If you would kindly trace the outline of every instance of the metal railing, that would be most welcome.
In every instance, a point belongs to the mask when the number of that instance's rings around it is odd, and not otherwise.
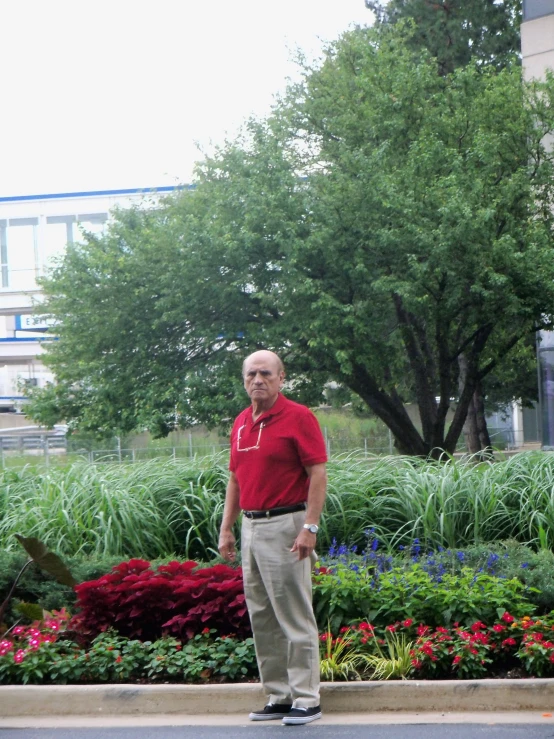
[[[72,448],[65,436],[50,434],[0,435],[0,463],[3,467],[8,463],[27,458],[36,461],[42,460],[47,464],[58,461],[64,463],[68,461],[82,459],[92,463],[129,463],[157,459],[187,459],[212,455],[229,449],[229,443],[225,441],[205,441],[190,434],[186,445],[178,446],[123,447],[118,439],[111,449],[92,450],[81,448]],[[395,451],[393,435],[389,431],[385,437],[357,437],[324,434],[327,451],[329,458],[342,454],[355,452],[365,457],[380,455],[395,455]],[[491,429],[490,434],[492,443],[495,448],[511,451],[516,450],[523,445],[523,431],[515,431],[508,429]],[[458,452],[465,452],[463,436],[458,446]]]

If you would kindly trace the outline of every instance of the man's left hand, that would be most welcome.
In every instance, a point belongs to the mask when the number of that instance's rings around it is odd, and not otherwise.
[[[290,552],[298,552],[298,559],[301,560],[311,555],[315,547],[316,541],[316,535],[303,528],[298,535]]]

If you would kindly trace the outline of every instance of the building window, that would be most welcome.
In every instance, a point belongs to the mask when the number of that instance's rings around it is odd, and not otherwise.
[[[9,219],[8,223],[6,240],[7,246],[8,287],[18,289],[28,289],[36,286],[36,281],[38,265],[37,218],[23,218],[19,219]]]
[[[8,263],[7,240],[6,230],[7,226],[6,220],[0,220],[0,283],[1,287],[9,287]]]

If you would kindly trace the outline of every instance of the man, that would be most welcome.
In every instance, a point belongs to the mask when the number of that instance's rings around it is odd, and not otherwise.
[[[235,560],[235,539],[232,528],[242,509],[241,547],[245,594],[252,627],[261,680],[269,699],[264,709],[249,714],[250,720],[282,719],[284,724],[306,724],[321,717],[319,690],[319,652],[318,631],[312,608],[311,577],[318,526],[326,495],[326,447],[317,420],[310,410],[285,398],[280,392],[285,376],[283,364],[277,355],[269,351],[258,351],[246,358],[243,367],[244,386],[252,404],[237,417],[231,435],[230,473],[218,549],[225,559]]]

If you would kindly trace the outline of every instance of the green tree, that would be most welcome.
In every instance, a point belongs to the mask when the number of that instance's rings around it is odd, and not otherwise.
[[[415,23],[415,32],[410,41],[414,49],[425,48],[438,60],[439,74],[448,74],[458,67],[467,65],[471,62],[486,66],[492,65],[499,69],[511,64],[520,52],[520,28],[522,13],[521,0],[391,0],[387,3],[376,0],[365,0],[366,6],[375,13],[377,25],[391,25],[409,19]]]
[[[34,393],[31,410],[38,418],[54,405],[52,394],[68,419],[90,426],[148,426],[164,434],[175,423],[227,418],[241,402],[239,359],[261,345],[282,352],[294,380],[292,391],[317,398],[324,379],[333,379],[354,391],[391,430],[401,453],[420,455],[455,449],[477,386],[538,327],[551,326],[554,315],[554,264],[552,247],[553,161],[542,141],[554,128],[554,81],[523,85],[519,68],[478,70],[471,65],[441,78],[431,57],[413,49],[401,25],[392,29],[351,31],[330,47],[322,65],[305,69],[303,81],[292,87],[267,121],[249,123],[244,133],[198,167],[195,192],[169,199],[154,213],[121,213],[108,235],[72,249],[46,284],[46,310],[60,321],[60,340],[51,344],[47,359],[59,379],[58,387]],[[404,402],[414,396],[422,422],[419,428],[409,419]],[[457,395],[454,421],[447,427],[447,413]]]
[[[366,6],[376,14],[376,24],[388,26],[407,21],[414,23],[414,29],[410,43],[414,49],[424,49],[438,59],[438,74],[445,74],[472,62],[480,68],[494,67],[500,69],[519,62],[520,42],[520,28],[522,13],[521,0],[392,0],[383,3],[376,0],[366,0]],[[489,382],[478,383],[467,417],[464,432],[467,448],[472,453],[489,450],[491,446],[487,428],[485,405],[490,410],[493,404]],[[499,397],[499,392],[503,387],[504,405],[508,404],[514,396],[519,396],[527,405],[536,395],[536,371],[523,378],[521,372],[501,371],[505,361],[496,367],[495,378],[502,381],[496,383],[496,401]],[[531,396],[524,393],[532,387]],[[515,386],[513,381],[522,381],[519,385]],[[463,371],[465,358],[461,357]]]

